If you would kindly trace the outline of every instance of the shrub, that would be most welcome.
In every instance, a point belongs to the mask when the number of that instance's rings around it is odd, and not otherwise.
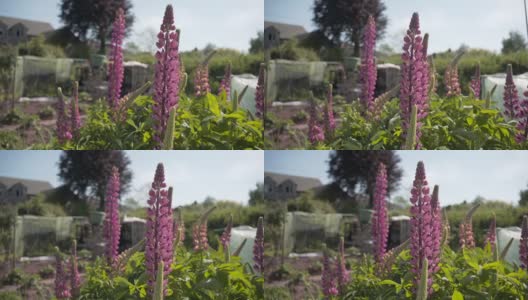
[[[49,216],[67,216],[62,206],[46,202],[43,194],[39,194],[28,201],[22,204],[18,208],[18,214],[21,215]]]
[[[7,291],[1,291],[0,294],[0,299],[7,300],[22,300],[24,299],[15,292]]]
[[[29,55],[41,57],[52,58],[64,58],[65,54],[63,49],[57,46],[54,46],[45,42],[45,38],[41,35],[33,38],[26,44],[23,44],[19,49],[19,55]]]
[[[275,48],[271,51],[271,59],[282,59],[298,61],[319,61],[320,59],[316,52],[308,48],[304,48],[298,45],[298,41],[294,40],[289,40],[289,41],[282,43],[279,47]]]
[[[40,278],[45,279],[53,277],[55,273],[55,269],[50,265],[47,265],[47,266],[41,269],[38,273],[40,277]]]
[[[19,135],[14,131],[0,131],[0,149],[8,150],[13,149],[21,149],[22,147],[22,141]]]
[[[46,120],[53,119],[54,115],[54,109],[49,106],[47,106],[39,112],[38,115],[41,120]]]

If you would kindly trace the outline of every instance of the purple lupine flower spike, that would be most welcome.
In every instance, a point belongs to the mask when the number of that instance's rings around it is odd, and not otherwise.
[[[264,271],[264,261],[263,263],[264,255],[264,230],[263,217],[259,217],[258,222],[256,234],[253,249],[254,268],[256,272],[263,273]]]
[[[71,285],[71,294],[73,298],[77,298],[80,294],[80,277],[78,269],[77,250],[77,243],[74,239],[73,243],[70,263],[71,265],[70,275]]]
[[[321,276],[322,288],[325,299],[330,299],[330,298],[339,294],[339,292],[336,286],[335,277],[335,273],[332,269],[332,265],[329,258],[327,248],[323,252],[323,264]]]
[[[471,81],[470,85],[475,95],[475,98],[479,99],[480,98],[481,84],[481,75],[480,64],[479,62],[476,66],[475,73]]]
[[[435,184],[433,191],[431,202],[432,226],[432,234],[433,242],[432,255],[428,262],[428,269],[434,273],[438,272],[440,268],[439,264],[441,252],[442,234],[442,215],[440,203],[439,198],[439,186]]]
[[[324,120],[325,137],[328,138],[332,137],[334,135],[334,131],[336,127],[336,124],[334,116],[333,107],[333,89],[331,84],[328,85],[327,97],[327,101],[325,109]]]
[[[445,85],[446,85],[447,97],[451,97],[458,96],[462,93],[461,92],[458,73],[458,69],[456,65],[455,65],[451,67],[448,66],[445,71],[444,77]]]
[[[114,166],[111,172],[110,178],[108,182],[106,190],[105,209],[104,231],[105,245],[105,254],[109,265],[113,266],[115,263],[118,256],[118,251],[121,228],[120,229],[119,215],[120,182],[120,176],[118,168]]]
[[[524,143],[528,138],[528,90],[524,94],[524,95],[527,99],[524,99],[520,104],[518,115],[518,122],[516,126],[516,128],[518,131],[515,137],[516,143],[520,144]]]
[[[71,125],[71,131],[70,131],[73,137],[77,137],[79,136],[79,132],[81,125],[80,114],[79,110],[78,97],[78,83],[76,80],[74,83],[73,94],[72,96],[70,114],[71,122],[70,127]]]
[[[512,68],[511,64],[508,64],[507,67],[506,80],[504,88],[504,98],[503,96],[504,104],[504,115],[510,119],[513,119],[519,116],[520,107],[519,100],[518,92],[516,88],[515,84],[513,80],[513,75]]]
[[[231,64],[227,64],[226,68],[225,69],[225,73],[223,78],[220,84],[219,93],[220,94],[223,92],[227,93],[226,94],[226,99],[230,101],[231,83],[232,72],[231,69]]]
[[[470,219],[466,221],[465,226],[464,236],[465,242],[465,247],[468,248],[474,248],[475,246],[474,236],[472,226],[472,219]]]
[[[412,271],[414,275],[414,288],[417,289],[420,280],[422,265],[425,257],[430,261],[437,261],[434,251],[435,239],[440,239],[442,236],[433,236],[434,231],[433,226],[433,218],[430,192],[427,181],[423,162],[420,161],[417,166],[415,178],[411,192],[412,195],[410,200],[412,204],[411,211],[411,243],[410,243]],[[428,293],[432,293],[432,280],[434,273],[434,269],[432,265],[428,265]]]
[[[67,299],[71,297],[71,292],[69,286],[68,288],[68,283],[66,271],[64,268],[64,262],[62,256],[57,247],[55,256],[56,260],[55,273],[55,279],[54,283],[55,287],[55,297],[58,299]]]
[[[223,247],[224,252],[227,250],[230,243],[232,226],[233,224],[233,219],[231,215],[228,223],[224,230],[224,231],[220,238],[221,243]]]
[[[70,127],[68,123],[68,118],[66,112],[65,104],[62,92],[60,88],[58,88],[58,93],[59,95],[58,100],[56,105],[57,115],[56,128],[57,126],[57,135],[59,143],[62,144],[72,139],[72,135],[70,131]]]
[[[376,39],[376,24],[373,17],[369,16],[364,32],[363,39],[362,60],[360,70],[361,94],[360,98],[363,106],[366,112],[370,112],[374,107],[374,92],[376,83],[377,75],[374,52]]]
[[[344,293],[346,288],[346,284],[350,281],[350,277],[349,273],[346,268],[345,262],[344,245],[344,238],[340,236],[339,251],[339,255],[336,268],[337,268],[337,280],[339,292],[342,296]]]
[[[148,278],[147,282],[149,295],[153,293],[160,260],[164,262],[164,278],[168,278],[168,274],[170,273],[173,254],[173,250],[174,238],[172,230],[172,220],[171,197],[166,185],[163,164],[159,163],[157,167],[153,183],[149,192],[149,196],[147,212],[145,258],[146,267]],[[165,294],[167,281],[164,279],[163,288]]]
[[[110,50],[110,58],[108,70],[109,74],[108,91],[108,99],[109,105],[112,109],[116,109],[121,95],[121,91],[124,74],[122,42],[125,36],[125,18],[123,9],[119,8],[117,11],[114,23],[113,22]]]
[[[255,93],[256,115],[257,117],[261,117],[264,115],[265,103],[264,94],[265,82],[265,66],[266,65],[262,64],[260,66],[259,73],[256,90]]]
[[[199,232],[199,236],[200,246],[202,250],[206,250],[209,248],[207,231],[208,226],[207,225],[207,221],[205,220],[201,225],[200,223]]]
[[[484,246],[485,246],[489,243],[493,252],[494,248],[495,250],[496,240],[496,218],[495,214],[493,214],[487,234],[486,234]]]
[[[209,72],[208,65],[206,62],[205,64],[201,64],[196,68],[196,72],[194,80],[195,94],[196,97],[201,97],[207,95],[207,93],[210,93],[209,76]]]
[[[413,105],[417,105],[416,142],[416,149],[421,149],[420,139],[421,135],[422,120],[427,116],[427,110],[428,106],[427,99],[428,82],[427,61],[424,57],[423,41],[421,36],[421,32],[419,28],[419,17],[417,13],[413,13],[409,28],[404,39],[402,59],[400,87],[400,106],[402,121],[402,127],[403,131],[402,138],[404,141],[410,128],[411,114]]]
[[[374,213],[372,217],[372,231],[375,261],[379,267],[382,264],[384,256],[386,252],[389,226],[388,219],[388,214],[386,205],[387,187],[388,187],[387,180],[387,173],[386,166],[381,162],[378,167],[374,195]]]
[[[459,225],[459,244],[460,248],[465,248],[466,246],[466,241],[465,237],[466,233],[465,224],[463,220]]]
[[[166,8],[165,13],[158,37],[156,57],[155,73],[154,92],[153,98],[154,100],[153,111],[155,132],[153,137],[156,144],[156,148],[162,148],[163,139],[167,126],[170,110],[177,107],[179,98],[180,76],[179,41],[179,33],[174,24],[173,8],[169,4]]]
[[[523,218],[521,232],[521,236],[519,252],[519,256],[521,263],[521,267],[525,269],[526,270],[528,270],[528,216],[525,215]]]
[[[309,136],[309,140],[312,145],[315,145],[320,142],[324,141],[325,137],[324,132],[322,128],[319,124],[319,120],[318,116],[317,105],[315,101],[315,99],[311,99],[310,102],[310,115],[308,123]]]

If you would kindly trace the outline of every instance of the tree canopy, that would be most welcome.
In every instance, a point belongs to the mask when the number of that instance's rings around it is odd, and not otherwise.
[[[370,208],[372,205],[377,169],[380,162],[384,163],[387,167],[388,193],[394,192],[397,188],[401,179],[403,172],[399,165],[400,159],[396,152],[392,151],[335,151],[330,154],[329,168],[328,173],[333,181],[332,184],[342,192],[350,196],[360,193],[367,193],[370,197]]]
[[[62,182],[81,198],[86,199],[90,197],[96,198],[99,202],[99,209],[103,211],[107,184],[110,177],[112,168],[115,165],[120,171],[121,196],[129,190],[132,177],[132,173],[129,168],[130,160],[123,151],[64,151],[61,156],[59,162],[59,176]]]
[[[115,18],[118,8],[122,8],[125,13],[125,17],[127,32],[129,32],[134,21],[134,17],[132,13],[132,4],[131,0],[85,0],[81,1],[75,0],[62,0],[60,6],[60,13],[59,17],[68,29],[82,40],[86,40],[89,33],[92,33],[100,43],[100,52],[104,55],[106,48],[106,41],[111,33],[111,28]]]
[[[343,40],[351,42],[354,48],[354,55],[359,56],[362,35],[363,29],[367,23],[370,14],[376,19],[377,35],[378,40],[383,36],[388,20],[384,13],[386,6],[381,0],[315,0],[313,11],[314,14],[313,21],[329,40],[333,42],[335,46],[339,46]]]
[[[501,52],[504,54],[520,51],[525,50],[527,47],[526,41],[521,33],[514,31],[509,32],[509,37],[502,40],[502,48]]]

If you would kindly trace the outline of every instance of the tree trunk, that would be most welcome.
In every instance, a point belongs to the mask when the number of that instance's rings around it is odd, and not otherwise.
[[[107,54],[106,53],[106,33],[107,33],[106,29],[100,29],[99,34],[99,38],[100,46],[99,53],[103,55]]]
[[[355,57],[359,57],[360,55],[360,35],[358,31],[353,31],[352,36],[352,40],[354,48],[354,55]]]

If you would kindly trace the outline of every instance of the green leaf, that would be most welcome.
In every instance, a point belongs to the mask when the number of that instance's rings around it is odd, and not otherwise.
[[[220,116],[220,110],[217,99],[214,95],[210,94],[207,95],[208,106],[209,110],[216,116]]]
[[[464,297],[462,293],[456,289],[455,289],[451,298],[453,299],[451,300],[464,300]]]

